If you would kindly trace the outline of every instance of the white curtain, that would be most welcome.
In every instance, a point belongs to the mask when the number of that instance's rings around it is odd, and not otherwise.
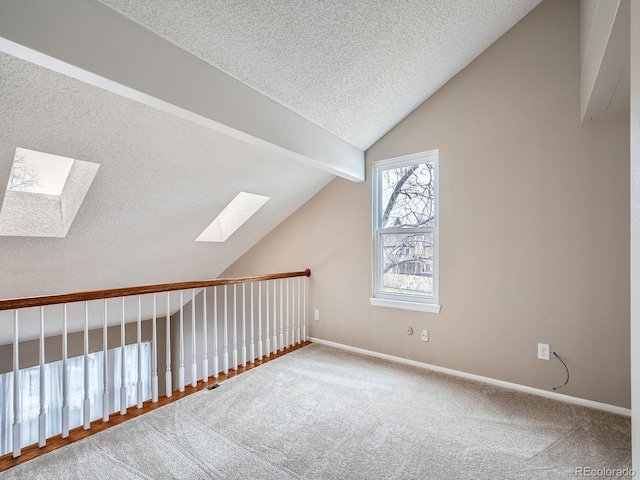
[[[13,422],[13,373],[0,375],[0,399],[2,403],[0,407],[0,455],[10,452],[12,449],[12,430],[11,426]]]
[[[37,366],[20,370],[20,404],[22,447],[38,442],[38,419],[40,411],[40,367]],[[61,433],[62,423],[62,361],[45,364],[45,405],[47,438]],[[84,377],[84,356],[69,358],[67,364],[69,379],[69,424],[70,430],[83,424]],[[12,451],[13,397],[13,372],[0,375],[0,456]],[[90,415],[92,421],[102,417],[102,409],[104,384],[103,367],[104,351],[88,354]],[[138,344],[125,346],[125,384],[127,391],[127,406],[135,405],[137,401],[138,355]],[[108,350],[109,367],[108,387],[110,394],[111,412],[120,411],[120,401],[119,392],[121,384],[121,347]],[[142,368],[141,377],[143,388],[143,400],[151,399],[151,351],[150,342],[143,342],[142,347]]]
[[[137,344],[125,346],[125,379],[124,384],[126,391],[127,407],[137,404],[137,387],[138,367]],[[120,347],[109,351],[109,369],[111,382],[109,386],[111,406],[111,412],[120,411],[120,391],[122,384],[122,360]],[[142,383],[143,401],[151,398],[151,342],[145,342],[141,344],[142,348],[142,372],[141,377]]]

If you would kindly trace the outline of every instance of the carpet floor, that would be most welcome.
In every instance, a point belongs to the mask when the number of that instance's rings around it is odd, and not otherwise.
[[[1,473],[0,480],[21,479],[337,479],[491,479],[559,479],[580,477],[577,467],[605,474],[631,468],[630,419],[536,396],[313,344],[295,351],[224,382],[216,390],[205,390]]]

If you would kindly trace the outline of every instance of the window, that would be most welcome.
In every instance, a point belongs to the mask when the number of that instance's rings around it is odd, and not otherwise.
[[[438,150],[376,162],[373,166],[374,252],[374,279],[372,305],[410,309],[437,313],[441,310],[438,301],[438,200],[437,196],[438,170]]]
[[[68,158],[18,147],[15,152],[14,160],[0,213],[0,236],[49,237],[66,237],[68,232],[97,172],[99,165],[95,163]]]
[[[21,438],[22,448],[38,442],[40,399],[40,366],[20,369]],[[63,361],[57,361],[45,364],[45,397],[46,429],[47,439],[62,432],[62,387]],[[74,428],[83,424],[84,377],[84,356],[68,358],[69,390],[69,427]],[[0,375],[0,395],[8,401],[0,405],[0,456],[13,451],[12,429],[13,417],[13,371]],[[102,417],[104,380],[103,375],[104,351],[99,351],[88,355],[89,379],[90,416],[92,421]],[[122,363],[121,358],[121,347],[108,350],[108,380],[110,412],[120,411],[120,396]],[[137,401],[137,344],[125,345],[125,382],[127,406],[135,405]],[[142,342],[142,371],[143,399],[151,399],[151,354],[150,342]]]
[[[224,209],[199,236],[195,241],[204,242],[224,242],[268,201],[270,197],[244,192],[240,192]]]

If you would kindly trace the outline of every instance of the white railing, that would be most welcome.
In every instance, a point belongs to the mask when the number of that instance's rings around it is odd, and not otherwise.
[[[66,439],[74,425],[70,425],[70,382],[78,383],[79,379],[70,377],[70,352],[82,350],[82,428],[88,431],[96,418],[108,423],[118,402],[120,415],[125,415],[129,407],[143,408],[145,402],[158,403],[162,385],[165,397],[171,397],[174,390],[184,392],[188,383],[193,387],[240,368],[304,342],[307,338],[307,307],[309,270],[305,271],[237,278],[161,285],[43,297],[0,301],[0,326],[5,318],[13,326],[13,335],[0,348],[12,349],[13,370],[1,373],[12,377],[11,395],[0,398],[0,408],[11,409],[0,417],[6,424],[0,425],[9,447],[0,453],[19,457],[28,439],[22,440],[22,430],[29,427],[22,417],[24,397],[20,380],[21,364],[35,363],[32,358],[21,358],[21,351],[27,340],[38,340],[39,387],[38,446],[45,447],[48,439],[59,432]],[[45,383],[46,360],[61,362],[62,375],[55,394]],[[126,345],[136,344],[135,404],[131,405],[131,372],[126,371]],[[98,387],[90,373],[95,370],[95,345],[101,345],[101,373]],[[47,428],[47,412],[53,404],[60,422],[57,429]],[[142,344],[150,341],[150,363],[143,357]],[[119,349],[121,368],[115,368],[113,363],[114,347]],[[102,407],[98,407],[94,402],[96,388],[101,389]],[[52,337],[60,337],[59,348],[51,348]],[[135,328],[135,343],[127,329],[132,324]],[[164,378],[159,377],[159,370],[166,367]],[[172,375],[177,364],[178,375]],[[185,369],[185,357],[190,365]]]

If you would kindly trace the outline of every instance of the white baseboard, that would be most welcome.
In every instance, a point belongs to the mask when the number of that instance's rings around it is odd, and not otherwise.
[[[309,337],[309,341],[333,347],[352,352],[400,363],[430,370],[472,380],[478,381],[540,396],[564,402],[591,408],[625,416],[631,417],[631,409],[566,395],[558,393],[491,378],[433,365],[387,354],[372,351],[346,345],[313,337]]]

